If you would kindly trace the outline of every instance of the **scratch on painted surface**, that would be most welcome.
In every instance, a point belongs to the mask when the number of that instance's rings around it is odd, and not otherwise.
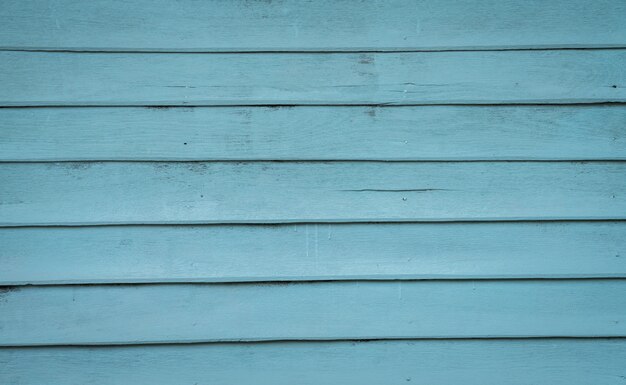
[[[447,189],[429,188],[423,188],[421,189],[346,189],[340,190],[338,191],[347,192],[421,192],[442,191],[454,191],[452,190]]]
[[[306,256],[308,259],[309,255],[309,226],[307,223],[305,226],[306,251]]]
[[[313,225],[315,226],[315,262],[317,265],[318,247],[318,224]]]

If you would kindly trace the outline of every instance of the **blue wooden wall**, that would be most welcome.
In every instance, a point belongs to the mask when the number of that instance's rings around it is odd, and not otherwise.
[[[0,10],[0,384],[38,385],[131,384],[135,385],[452,384],[586,385],[625,384],[626,368],[626,2],[619,0],[421,0],[231,0],[100,0],[4,0]]]

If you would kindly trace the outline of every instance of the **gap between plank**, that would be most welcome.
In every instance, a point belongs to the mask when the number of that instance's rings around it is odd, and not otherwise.
[[[69,344],[39,344],[17,345],[0,345],[0,350],[11,349],[28,349],[55,348],[59,349],[78,348],[125,348],[147,346],[174,346],[197,345],[264,344],[283,344],[287,343],[292,344],[311,343],[364,343],[390,341],[404,342],[435,341],[447,341],[470,342],[491,341],[495,340],[502,341],[531,340],[625,340],[626,336],[596,335],[598,336],[571,336],[565,335],[543,336],[522,335],[501,337],[485,335],[486,336],[466,337],[429,337],[419,338],[391,337],[361,338],[357,339],[351,338],[323,338],[317,339],[311,338],[289,339],[243,339],[221,340],[200,340],[178,341],[166,342],[168,341],[138,341],[134,343],[125,342],[95,343]]]
[[[38,225],[34,224],[24,225],[16,225],[4,226],[0,225],[0,232],[4,229],[65,228],[96,227],[192,227],[225,226],[272,226],[303,225],[325,224],[344,225],[349,225],[406,224],[422,224],[435,225],[458,224],[519,223],[565,223],[588,222],[626,222],[626,218],[598,218],[576,219],[557,219],[547,218],[545,219],[523,219],[475,220],[419,221],[387,221],[383,220],[377,221],[349,221],[351,220],[329,222],[317,221],[268,222],[233,222],[179,223],[97,223],[77,225],[71,224],[52,224]]]
[[[399,53],[476,52],[529,51],[556,51],[573,50],[578,51],[601,50],[621,50],[626,49],[624,45],[573,46],[564,45],[562,46],[519,46],[515,47],[501,46],[453,47],[421,49],[393,48],[380,48],[374,49],[360,48],[348,49],[344,48],[332,49],[321,49],[317,48],[307,49],[252,49],[248,50],[190,49],[150,49],[130,48],[126,49],[114,48],[65,47],[61,48],[47,47],[14,47],[8,46],[0,47],[0,52],[48,52],[82,54],[104,54],[113,53],[136,54],[331,54],[364,53],[390,54]]]
[[[428,107],[447,106],[470,107],[516,107],[549,106],[559,107],[560,106],[573,106],[577,107],[594,106],[626,105],[626,101],[606,101],[570,102],[566,101],[560,102],[556,101],[551,103],[537,102],[514,102],[492,103],[488,102],[474,103],[404,103],[400,104],[396,102],[370,103],[311,103],[287,104],[283,103],[265,104],[199,104],[195,103],[183,104],[70,104],[41,104],[7,105],[0,105],[0,109],[18,109],[41,108],[140,108],[157,109],[186,108],[285,108],[308,107],[393,107],[397,108],[408,107]]]
[[[521,282],[548,281],[572,281],[570,282],[597,280],[598,281],[621,281],[626,280],[626,276],[604,277],[590,277],[514,277],[508,278],[504,277],[470,278],[448,278],[450,277],[427,279],[397,279],[383,278],[379,279],[363,278],[344,280],[346,279],[306,280],[285,280],[263,281],[235,281],[213,282],[189,282],[185,281],[169,282],[144,282],[122,283],[101,282],[97,283],[79,283],[75,284],[67,283],[33,284],[7,285],[0,285],[0,294],[19,290],[30,287],[34,288],[45,287],[65,287],[69,288],[102,286],[106,287],[171,286],[183,285],[204,286],[257,286],[261,287],[276,286],[319,285],[345,284],[350,282],[355,283],[374,283],[378,284],[402,282],[413,282],[417,281],[425,283],[434,282],[470,282],[474,281],[489,282],[503,282],[516,281]]]

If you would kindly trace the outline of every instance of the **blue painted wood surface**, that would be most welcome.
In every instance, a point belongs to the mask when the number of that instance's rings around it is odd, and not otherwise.
[[[514,223],[295,224],[291,225],[129,226],[17,228],[0,228],[0,285],[92,283],[292,281],[376,279],[380,280],[449,279],[626,277],[626,222],[520,222]]]
[[[525,340],[438,340],[404,341],[259,343],[249,344],[207,344],[107,347],[14,348],[0,350],[0,381],[25,385],[55,384],[60,385],[107,384],[166,385],[176,384],[255,385],[259,384],[290,385],[296,383],[306,385],[330,384],[369,385],[389,384],[394,385],[419,384],[441,385],[458,384],[485,385],[587,385],[592,384],[621,385],[626,374],[626,341],[622,339],[529,339]]]
[[[626,108],[622,105],[556,106],[436,106],[404,107],[288,107],[118,108],[0,108],[0,161],[43,161],[156,160],[160,161],[203,160],[617,160],[626,160]]]
[[[206,162],[178,163],[122,162],[71,163],[6,163],[0,169],[0,178],[5,182],[0,187],[0,226],[57,225],[235,223],[336,222],[478,221],[492,220],[626,219],[626,162],[277,162]]]
[[[357,104],[478,104],[626,102],[626,50],[608,50],[505,51],[377,53],[237,54],[161,54],[34,52],[0,52],[0,106],[143,105],[180,105]]]
[[[28,0],[3,2],[0,22],[0,286],[0,384],[232,384],[392,384],[396,383],[457,384],[614,384],[625,380],[626,334],[626,156],[626,50],[626,5],[616,0],[584,1],[342,1],[123,1]]]
[[[626,47],[626,6],[623,1],[609,0],[529,0],[525,1],[505,0],[494,1],[486,0],[463,1],[447,0],[371,0],[356,3],[348,0],[299,1],[295,0],[265,1],[233,0],[229,1],[211,0],[198,1],[136,0],[130,2],[119,0],[88,2],[77,0],[16,0],[3,2],[3,11],[0,17],[0,48],[21,49],[61,49],[103,51],[247,51],[408,50],[605,47]]]
[[[0,346],[177,343],[216,341],[313,340],[420,338],[567,337],[626,337],[626,280],[618,279],[583,280],[397,281],[376,281],[222,284],[124,285],[17,287],[2,293],[0,304]]]

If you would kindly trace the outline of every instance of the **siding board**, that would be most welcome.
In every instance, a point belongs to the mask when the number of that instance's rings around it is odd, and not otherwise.
[[[418,281],[367,281],[276,284],[200,284],[148,285],[15,287],[3,293],[0,303],[0,346],[78,344],[128,344],[234,341],[338,339],[545,337],[626,337],[626,280],[585,280]]]
[[[626,107],[621,105],[589,106],[475,106],[367,107],[317,107],[267,108],[263,107],[151,108],[0,108],[0,161],[53,161],[148,160],[166,161],[197,160],[603,160],[626,159]]]
[[[0,381],[7,384],[14,382],[24,385],[35,385],[51,383],[58,385],[107,384],[167,385],[174,384],[255,385],[260,384],[290,385],[296,382],[303,385],[375,385],[384,384],[397,385],[410,383],[440,385],[458,384],[477,385],[586,385],[590,384],[621,385],[626,374],[626,342],[622,339],[535,339],[531,340],[372,341],[368,342],[305,342],[210,344],[154,346],[25,348],[0,349]]]
[[[622,1],[608,0],[587,1],[579,0],[525,1],[503,0],[499,1],[479,0],[472,1],[434,0],[416,2],[409,0],[379,0],[360,2],[330,0],[314,1],[285,0],[281,1],[199,1],[135,0],[131,2],[111,0],[94,3],[75,0],[24,0],[3,2],[3,11],[0,17],[0,48],[27,49],[43,49],[161,51],[309,51],[338,50],[409,50],[598,47],[626,46],[626,28],[623,23],[626,7]]]
[[[626,380],[626,94],[626,3],[614,0],[500,0],[390,0],[148,1],[8,0],[0,14],[0,384],[104,384],[102,383],[320,384],[614,384]]]
[[[344,54],[124,54],[45,52],[0,52],[0,106],[138,105],[277,105],[306,104],[473,104],[626,102],[626,50],[569,50],[563,51],[441,52]]]
[[[128,226],[49,228],[6,228],[0,230],[0,285],[47,284],[165,282],[230,282],[253,281],[389,279],[546,278],[626,277],[626,222],[537,222],[533,223],[321,224],[291,225],[181,226]]]
[[[377,162],[251,162],[199,162],[185,163],[106,162],[102,163],[5,163],[0,168],[0,226],[52,225],[248,223],[313,222],[448,221],[592,219],[626,219],[626,196],[622,193],[626,184],[626,162]]]

